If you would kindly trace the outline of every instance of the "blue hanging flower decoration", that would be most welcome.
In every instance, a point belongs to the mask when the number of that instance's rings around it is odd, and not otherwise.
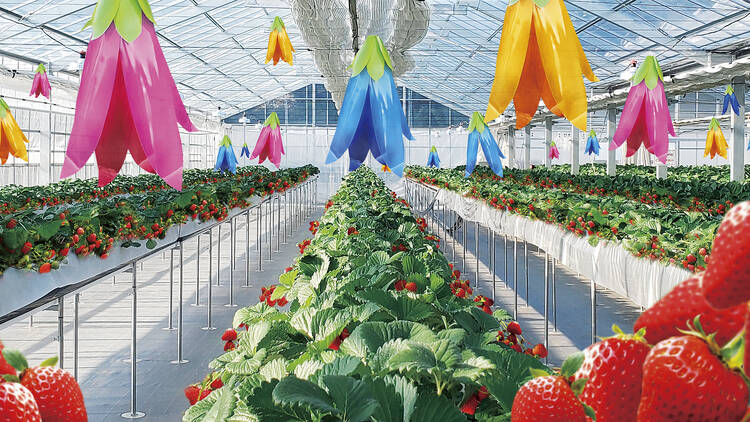
[[[244,143],[242,147],[240,156],[243,157],[247,157],[249,160],[250,156],[250,152],[247,143]]]
[[[479,112],[474,112],[471,119],[468,129],[469,133],[468,137],[467,154],[467,159],[465,173],[466,179],[470,176],[476,165],[478,149],[478,144],[481,143],[484,156],[493,172],[500,177],[503,177],[503,171],[501,158],[506,158],[501,151],[484,120],[484,118]]]
[[[218,152],[217,159],[214,169],[216,171],[229,171],[236,174],[237,160],[229,137],[225,135],[220,144]]]
[[[437,153],[435,146],[432,146],[430,151],[429,154],[427,162],[427,166],[430,167],[440,168],[440,160]]]
[[[350,171],[356,170],[365,160],[369,151],[379,163],[387,166],[400,177],[404,174],[404,150],[403,137],[414,139],[407,125],[392,73],[392,64],[387,51],[381,39],[376,36],[368,36],[363,46],[357,54],[351,67],[352,73],[339,114],[338,123],[326,161],[327,165],[337,160],[348,150],[350,159]]]
[[[589,135],[585,148],[585,154],[589,155],[594,154],[598,156],[600,151],[600,145],[595,131],[593,129]]]
[[[732,109],[735,114],[739,116],[740,112],[739,102],[735,94],[731,85],[727,85],[724,96],[723,103],[722,114],[726,113],[731,104]]]

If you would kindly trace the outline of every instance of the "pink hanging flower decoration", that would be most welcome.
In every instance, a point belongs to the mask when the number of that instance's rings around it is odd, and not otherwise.
[[[552,159],[559,159],[560,155],[559,151],[554,142],[552,142],[550,146],[549,154],[549,158]]]
[[[40,94],[50,100],[51,86],[48,77],[45,66],[43,64],[39,64],[36,70],[31,89],[30,96],[38,98]]]
[[[669,146],[668,135],[676,136],[669,111],[664,88],[662,72],[655,57],[649,55],[633,77],[631,86],[621,117],[609,148],[613,150],[620,146],[627,140],[627,157],[633,156],[642,145],[665,165]]]
[[[262,129],[255,147],[249,159],[259,158],[259,164],[262,164],[266,158],[278,168],[280,167],[281,155],[285,154],[280,131],[280,125],[278,117],[276,113],[272,112],[266,120]]]
[[[93,32],[84,64],[76,106],[76,112],[61,174],[62,178],[71,176],[85,165],[91,155],[95,151],[99,172],[99,187],[112,181],[120,170],[129,151],[138,166],[149,172],[158,174],[168,184],[178,190],[182,190],[183,151],[177,123],[188,131],[198,130],[190,120],[168,67],[155,32],[153,15],[147,0],[99,0],[91,20],[85,26],[92,26]]]

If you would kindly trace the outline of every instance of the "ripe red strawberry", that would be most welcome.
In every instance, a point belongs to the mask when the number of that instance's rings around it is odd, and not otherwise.
[[[223,383],[221,377],[219,377],[210,383],[210,388],[214,390],[221,388],[223,385]]]
[[[29,367],[28,363],[21,353],[17,351],[5,350],[3,353],[7,361],[18,371],[21,384],[31,392],[38,406],[40,415],[45,422],[87,422],[87,416],[82,393],[78,384],[71,374],[53,365],[57,364],[57,357],[48,359],[36,367]]]
[[[574,380],[587,379],[586,384],[579,398],[594,409],[597,422],[608,422],[631,421],[635,419],[641,392],[642,372],[643,362],[650,350],[648,345],[643,338],[643,330],[631,336],[626,335],[614,325],[613,329],[617,335],[591,345],[584,350],[584,363],[574,376]],[[589,422],[593,419],[587,418]]]
[[[532,351],[533,355],[539,358],[545,358],[548,356],[548,352],[546,348],[543,344],[537,344],[533,347]]]
[[[726,366],[719,356],[723,351],[711,337],[705,335],[696,317],[695,326],[697,331],[682,336],[669,338],[657,344],[648,354],[643,366],[642,392],[637,415],[637,422],[672,422],[739,421],[747,409],[748,397],[748,387],[739,373]]]
[[[535,378],[529,381],[519,389],[514,399],[511,412],[511,422],[585,422],[584,408],[578,400],[567,381],[561,376],[553,375]]]
[[[511,321],[507,326],[507,331],[513,334],[517,335],[521,335],[522,331],[519,323],[515,321]]]
[[[400,291],[404,290],[406,282],[404,281],[406,280],[397,280],[394,286],[394,287],[396,291]]]
[[[200,388],[196,385],[190,385],[184,389],[184,393],[190,404],[190,405],[194,405],[198,400],[200,393]]]
[[[227,341],[224,346],[224,352],[234,350],[236,347],[236,345],[231,341]]]
[[[406,290],[407,290],[411,292],[416,292],[417,290],[417,286],[415,282],[407,282],[404,286]]]
[[[0,344],[0,375],[8,374],[11,375],[16,375],[16,369],[7,362],[2,354],[2,351],[4,347],[4,346],[1,341]],[[0,376],[0,380],[2,379]]]
[[[225,341],[225,342],[229,341],[233,341],[237,339],[237,334],[235,330],[233,329],[227,329],[223,334],[221,338],[221,340]]]
[[[687,329],[687,322],[700,315],[702,325],[707,333],[716,332],[716,340],[721,346],[732,339],[743,327],[745,311],[745,305],[740,305],[723,310],[718,310],[712,307],[701,294],[700,285],[704,274],[697,274],[674,287],[670,292],[644,312],[638,319],[634,325],[633,330],[638,331],[645,327],[646,332],[644,337],[651,344],[655,344],[670,337],[682,335],[677,329]]]
[[[720,309],[731,307],[750,300],[750,283],[746,283],[750,278],[750,268],[747,264],[750,260],[750,241],[746,235],[750,229],[750,200],[738,204],[731,208],[724,218],[715,236],[711,250],[711,261],[715,265],[709,265],[705,272],[701,285],[703,293],[709,304]]]
[[[39,273],[46,273],[50,272],[51,268],[51,264],[48,262],[46,262],[41,265],[39,269]]]
[[[42,420],[39,410],[33,395],[27,388],[20,384],[15,382],[0,382],[0,414],[3,422],[41,422]]]

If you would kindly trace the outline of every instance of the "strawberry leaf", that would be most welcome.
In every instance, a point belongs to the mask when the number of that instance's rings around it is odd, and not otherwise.
[[[22,372],[29,367],[28,361],[26,359],[21,353],[20,351],[14,350],[6,350],[8,349],[2,351],[3,356],[8,364],[15,368],[19,373]]]
[[[562,365],[561,370],[561,375],[566,378],[574,375],[577,370],[582,366],[584,359],[584,355],[581,351],[570,356],[566,359]]]
[[[571,383],[571,388],[575,395],[579,396],[582,392],[588,379],[589,378],[580,378]]]
[[[43,361],[39,366],[44,367],[51,367],[56,365],[58,361],[58,357],[56,356],[54,356]]]
[[[584,403],[582,403],[586,416],[588,416],[591,420],[596,421],[596,415],[594,409],[590,406]]]

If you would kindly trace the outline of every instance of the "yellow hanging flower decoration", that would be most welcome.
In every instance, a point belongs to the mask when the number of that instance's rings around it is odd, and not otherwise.
[[[267,63],[273,59],[273,64],[276,65],[280,59],[291,65],[293,64],[293,58],[292,53],[295,51],[291,43],[282,20],[277,15],[271,27],[271,32],[269,38],[266,62]]]
[[[718,121],[714,118],[712,118],[707,134],[706,144],[704,153],[704,157],[706,157],[710,154],[712,160],[717,154],[726,159],[727,157],[727,150],[729,146],[724,136]]]
[[[381,171],[385,173],[385,172],[389,172],[390,173],[391,171],[389,167],[385,164],[383,164],[381,168]]]
[[[4,100],[0,97],[0,163],[5,164],[8,158],[9,154],[15,157],[28,162],[27,150],[25,144],[29,142],[12,115],[9,107]]]
[[[541,98],[550,111],[571,121],[573,125],[585,131],[587,120],[587,97],[581,73],[592,82],[598,81],[589,64],[565,6],[562,0],[510,0],[506,10],[496,64],[496,73],[485,118],[487,123],[497,118],[513,99],[516,115],[516,128],[520,129],[528,124],[537,110]]]

